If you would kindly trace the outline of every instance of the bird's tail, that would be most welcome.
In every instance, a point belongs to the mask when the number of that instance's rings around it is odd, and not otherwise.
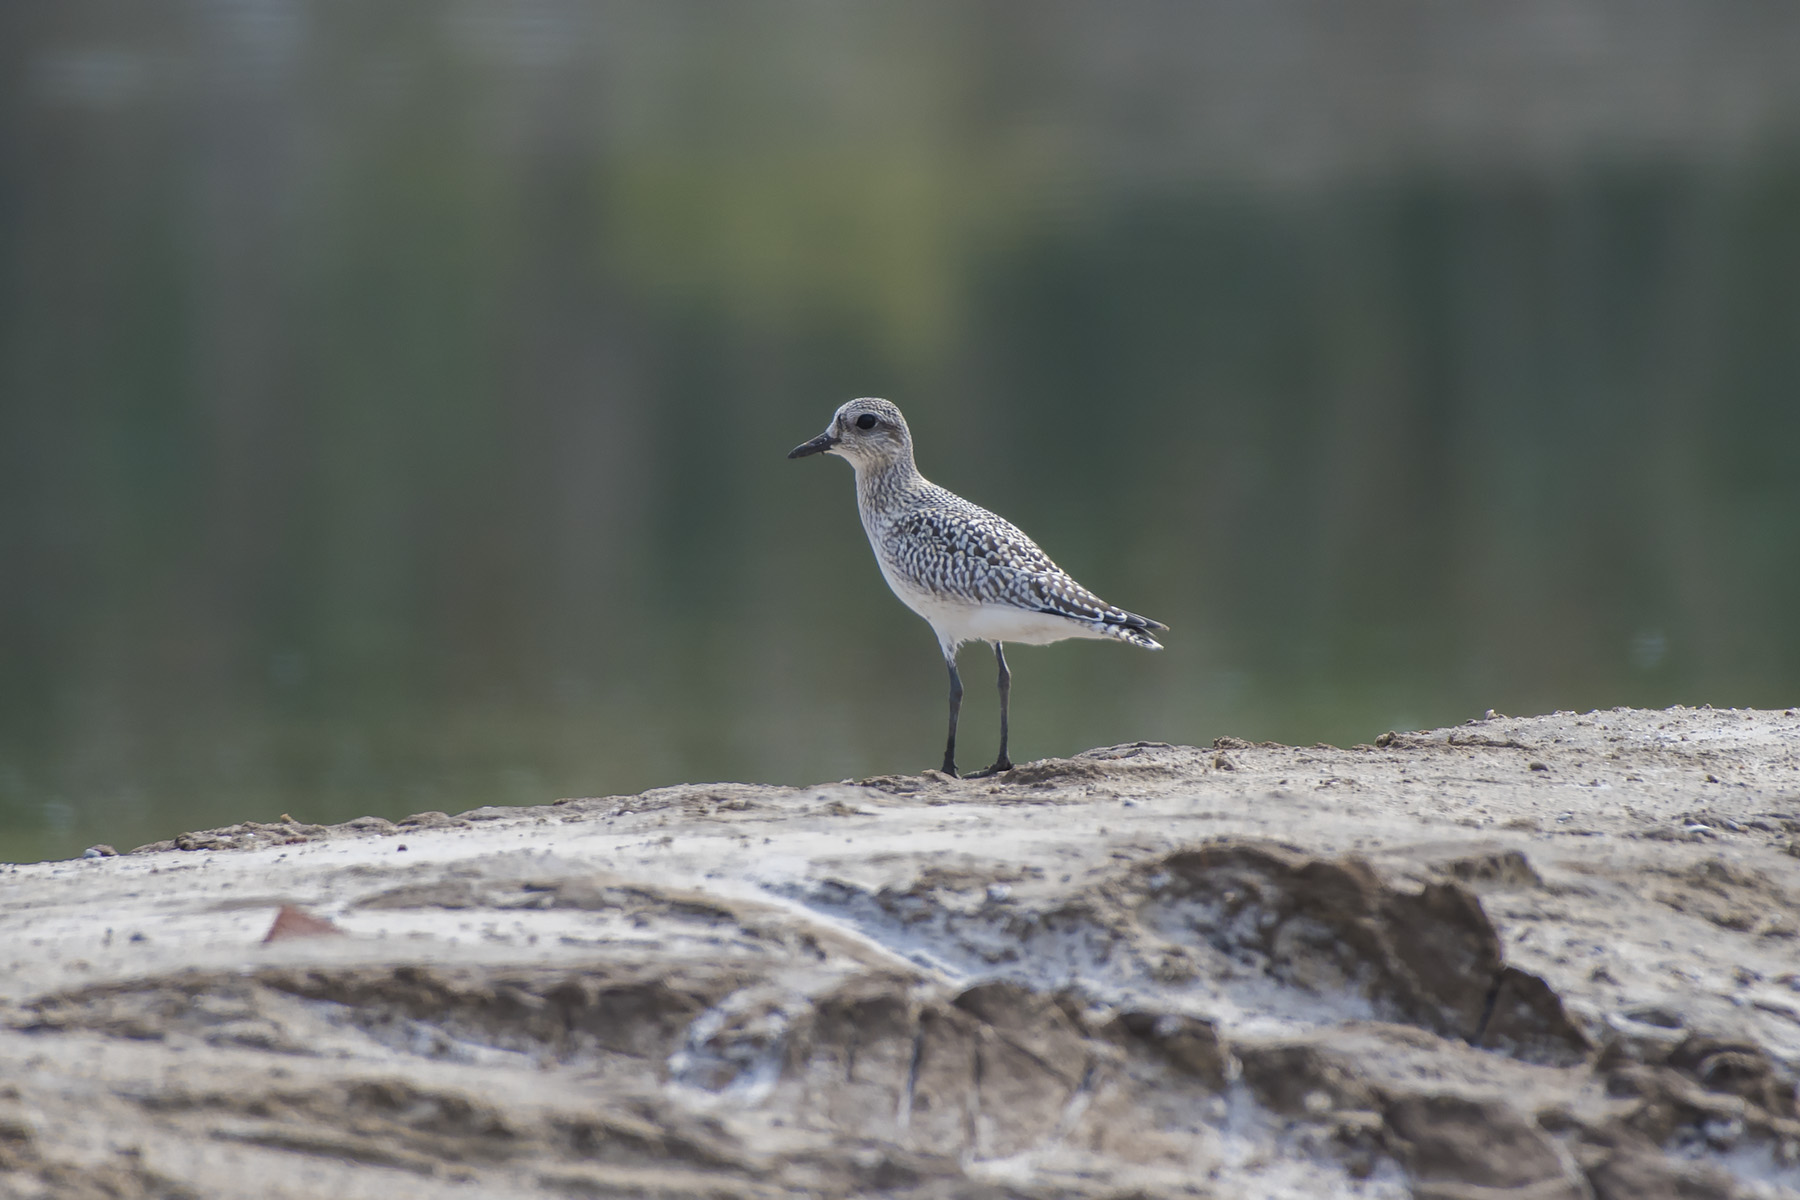
[[[1150,631],[1167,630],[1169,626],[1137,614],[1114,609],[1096,626],[1107,636],[1150,650],[1159,650],[1164,647],[1150,635]]]

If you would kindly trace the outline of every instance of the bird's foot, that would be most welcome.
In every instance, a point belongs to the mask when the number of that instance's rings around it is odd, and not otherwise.
[[[961,777],[953,760],[947,758],[941,768],[941,772],[952,778],[959,778]]]
[[[1001,758],[989,767],[978,771],[970,773],[963,778],[974,779],[986,778],[1009,772],[1014,766],[1009,759]]]

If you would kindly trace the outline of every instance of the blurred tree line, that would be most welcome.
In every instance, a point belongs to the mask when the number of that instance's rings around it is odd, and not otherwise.
[[[625,790],[707,775],[785,781],[927,766],[940,715],[930,634],[888,596],[868,556],[842,465],[781,459],[850,395],[887,394],[909,413],[926,473],[1017,520],[1102,594],[1174,625],[1165,656],[1085,646],[1021,655],[1015,724],[1024,757],[1137,738],[1200,741],[1221,733],[1342,742],[1480,713],[1669,702],[1789,705],[1800,688],[1800,135],[1800,11],[1776,5],[1533,3],[1493,12],[1410,4],[760,4],[231,0],[168,6],[82,0],[10,5],[0,17],[0,853],[28,856],[288,811],[314,820]]]

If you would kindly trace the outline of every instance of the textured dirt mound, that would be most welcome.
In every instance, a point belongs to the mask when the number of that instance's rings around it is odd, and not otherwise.
[[[953,989],[906,974],[852,974],[810,995],[733,973],[681,979],[414,968],[258,972],[252,979],[190,974],[152,984],[88,989],[39,1001],[30,1031],[205,1040],[301,1055],[370,1058],[330,1031],[347,1027],[408,1058],[494,1066],[479,1050],[525,1055],[536,1065],[579,1065],[607,1083],[608,1103],[541,1104],[525,1117],[463,1089],[366,1072],[301,1086],[168,1087],[133,1097],[147,1118],[171,1133],[465,1181],[523,1165],[538,1173],[586,1167],[696,1170],[800,1192],[827,1182],[885,1189],[969,1182],[967,1163],[1032,1154],[1070,1165],[1130,1161],[1144,1178],[1173,1188],[1198,1151],[1220,1153],[1241,1095],[1278,1124],[1291,1153],[1337,1164],[1348,1188],[1390,1161],[1404,1168],[1415,1196],[1475,1196],[1497,1187],[1533,1196],[1731,1195],[1729,1177],[1690,1161],[1711,1147],[1790,1166],[1799,1132],[1792,1075],[1755,1046],[1690,1036],[1671,1047],[1617,1039],[1576,1076],[1463,1048],[1464,1064],[1486,1057],[1486,1071],[1450,1072],[1458,1087],[1422,1080],[1456,1059],[1443,1039],[1412,1027],[1370,1023],[1288,1039],[1229,1040],[1213,1023],[1178,1013],[1102,1006],[1077,989],[1046,992],[1005,980]],[[763,1143],[663,1094],[673,1084],[782,1114],[783,1139],[810,1147],[796,1160],[753,1149]],[[1239,870],[1210,875],[1191,855],[1182,865],[1221,887],[1245,881]],[[1532,1079],[1521,1094],[1554,1100],[1534,1110],[1494,1085]]]
[[[1588,1040],[1564,1013],[1560,1001],[1540,978],[1503,964],[1499,936],[1476,898],[1456,882],[1429,882],[1416,892],[1386,885],[1368,864],[1358,860],[1324,861],[1261,846],[1219,845],[1170,856],[1141,873],[1149,894],[1138,910],[1140,917],[1167,936],[1198,941],[1238,966],[1315,993],[1346,992],[1368,1000],[1376,1014],[1537,1062],[1566,1066],[1580,1061],[1590,1049]]]
[[[671,1054],[696,1016],[745,983],[742,977],[722,972],[703,977],[641,968],[634,972],[452,968],[419,966],[259,971],[249,975],[195,971],[148,981],[99,987],[45,997],[33,1003],[19,1028],[36,1033],[83,1030],[138,1040],[161,1040],[184,1035],[216,1045],[235,1045],[305,1055],[341,1051],[351,1030],[402,1053],[474,1061],[482,1049],[530,1056],[535,1061],[579,1062],[617,1055],[659,1061]]]
[[[1795,969],[1800,719],[1686,711],[1506,719],[1344,751],[1223,740],[1207,750],[1144,744],[1109,748],[976,782],[930,774],[801,789],[709,785],[550,806],[322,828],[287,822],[201,833],[123,857],[9,870],[0,1034],[0,1196],[338,1196],[588,1196],[1219,1197],[1639,1200],[1800,1196],[1800,970]],[[277,912],[327,919],[338,935],[263,942]]]
[[[60,1200],[196,1200],[197,1192],[144,1167],[135,1153],[117,1156],[116,1160],[89,1164],[63,1161],[56,1146],[45,1147],[20,1101],[17,1088],[0,1088],[0,1195],[56,1197]]]
[[[864,897],[871,912],[910,916],[914,940],[942,939],[941,957],[1008,935],[1019,949],[1002,967],[1018,975],[957,987],[926,971],[871,972],[820,951],[806,966],[776,954],[755,968],[649,963],[581,969],[410,965],[199,971],[53,993],[30,1002],[19,1029],[372,1061],[383,1055],[491,1069],[508,1062],[573,1069],[637,1099],[635,1110],[551,1109],[524,1123],[469,1093],[377,1074],[301,1087],[170,1089],[137,1098],[151,1119],[218,1141],[461,1179],[521,1164],[699,1169],[796,1188],[853,1176],[886,1188],[968,1180],[962,1164],[1034,1154],[1076,1163],[1123,1159],[1171,1186],[1198,1149],[1224,1143],[1234,1096],[1244,1093],[1347,1181],[1370,1178],[1383,1160],[1401,1164],[1423,1194],[1446,1183],[1581,1195],[1554,1136],[1503,1097],[1468,1097],[1373,1080],[1356,1055],[1312,1036],[1236,1042],[1208,1018],[1141,1003],[1157,995],[1190,1007],[1198,977],[1294,990],[1411,1028],[1364,1021],[1369,1037],[1437,1055],[1439,1036],[1547,1067],[1582,1064],[1591,1047],[1544,981],[1507,965],[1483,905],[1457,881],[1389,884],[1363,859],[1321,860],[1275,846],[1221,841],[1120,868],[1041,912],[981,871],[927,867],[909,885]],[[1629,1115],[1590,1116],[1561,1108],[1561,1128],[1599,1171],[1645,1173],[1645,1152],[1686,1147],[1732,1119],[1741,1141],[1776,1154],[1794,1130],[1792,1082],[1754,1046],[1690,1040],[1663,1050],[1612,1042],[1599,1064],[1611,1093],[1641,1097]],[[618,912],[631,918],[743,929],[743,905],[598,878],[524,881],[467,874],[380,890],[354,903],[355,911]],[[666,1101],[668,1086],[757,1104],[817,1141],[800,1175],[748,1149],[756,1140]],[[1061,965],[1071,942],[1087,948],[1092,968],[1060,989],[1032,987],[1047,942]],[[1521,855],[1484,876],[1535,878]],[[1139,1004],[1116,1003],[1136,982]],[[979,887],[972,913],[957,907]]]
[[[1098,995],[1145,988],[1189,1003],[1200,988],[1303,1027],[1350,1016],[1402,1021],[1532,1061],[1561,1066],[1579,1062],[1591,1046],[1543,979],[1503,963],[1499,934],[1472,893],[1451,878],[1412,888],[1387,882],[1362,859],[1319,860],[1273,845],[1223,842],[1156,857],[1045,904],[1031,902],[1043,872],[1019,871],[1003,883],[992,873],[928,868],[907,884],[866,892],[834,880],[805,896],[811,905],[843,915],[876,939],[907,948],[916,961],[961,973],[993,972],[1045,985],[1075,979]],[[1514,852],[1496,864],[1461,858],[1451,867],[1509,878],[1533,874],[1523,856]]]

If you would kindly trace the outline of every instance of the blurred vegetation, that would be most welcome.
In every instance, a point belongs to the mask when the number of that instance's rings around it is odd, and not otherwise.
[[[1791,78],[1800,26],[1773,8],[1747,23],[1703,4],[1542,6],[1432,17],[1427,5],[1346,18],[1333,5],[667,4],[252,2],[165,6],[86,1],[11,5],[0,19],[0,857],[56,855],[287,811],[307,821],[599,794],[705,777],[791,782],[930,766],[942,725],[942,672],[928,630],[887,594],[864,543],[843,463],[782,459],[851,395],[889,395],[909,413],[925,473],[1016,520],[1101,594],[1173,625],[1162,656],[1086,642],[1015,655],[1015,758],[1142,738],[1195,742],[1221,734],[1346,742],[1480,714],[1631,704],[1791,705],[1800,689],[1800,91]],[[964,736],[972,754],[992,738],[992,694],[971,686]]]

